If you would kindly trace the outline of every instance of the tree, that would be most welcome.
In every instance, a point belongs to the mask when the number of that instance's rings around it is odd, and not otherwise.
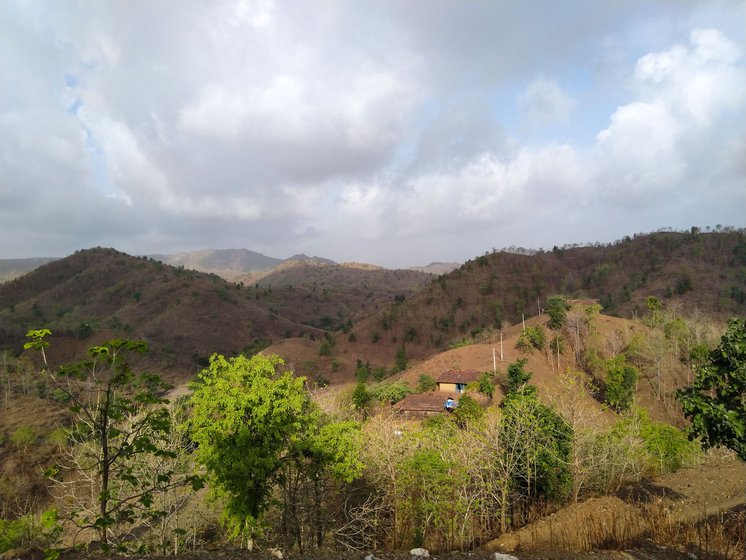
[[[683,408],[684,415],[691,420],[690,437],[699,437],[704,449],[722,445],[736,452],[742,460],[746,459],[746,319],[733,318],[729,322],[718,346],[710,352],[707,362],[703,365],[696,367],[695,378],[691,386],[678,391],[676,396]]]
[[[406,371],[408,362],[404,345],[402,345],[397,351],[395,357],[395,372]]]
[[[639,372],[634,366],[628,365],[623,354],[609,360],[605,364],[606,375],[605,394],[605,402],[612,408],[618,412],[623,412],[629,409],[633,401],[635,385],[639,377]]]
[[[197,458],[206,468],[215,492],[225,499],[225,513],[234,535],[252,536],[251,532],[272,501],[274,487],[279,488],[285,523],[281,529],[288,544],[296,544],[300,550],[311,538],[320,547],[323,537],[324,520],[323,507],[324,489],[329,479],[348,482],[359,476],[362,466],[358,459],[360,450],[359,425],[354,422],[333,422],[323,416],[304,387],[305,378],[296,378],[289,370],[277,375],[276,368],[284,363],[278,356],[235,357],[228,360],[217,354],[212,356],[208,367],[199,374],[191,400],[193,412],[190,424],[193,439],[197,444]]]
[[[570,308],[570,307],[565,296],[561,295],[554,295],[549,298],[548,303],[547,313],[549,316],[548,327],[553,330],[558,331],[564,326],[566,320],[567,312]]]
[[[88,349],[88,359],[53,370],[49,368],[44,350],[49,344],[45,337],[52,334],[48,329],[30,330],[27,335],[32,340],[23,347],[41,352],[44,364],[43,373],[49,377],[54,390],[62,392],[70,404],[74,422],[69,435],[75,446],[68,451],[65,463],[46,472],[65,493],[64,503],[74,504],[71,519],[81,530],[94,528],[105,547],[123,537],[137,522],[156,519],[163,513],[153,506],[155,496],[175,487],[191,483],[196,489],[200,484],[200,478],[176,474],[170,461],[175,455],[165,447],[171,428],[167,400],[158,395],[166,388],[164,382],[156,375],[132,372],[130,358],[146,351],[148,346],[142,341],[112,340]],[[93,488],[93,503],[85,497],[90,495]],[[146,460],[150,467],[142,468]]]
[[[250,358],[239,356],[227,360],[222,356],[214,353],[207,368],[202,371],[192,386],[194,390],[191,400],[193,412],[190,424],[193,438],[197,445],[197,460],[205,466],[214,491],[225,498],[225,513],[236,537],[253,529],[258,519],[267,507],[273,480],[287,459],[293,440],[311,420],[311,404],[304,390],[304,378],[295,378],[290,371],[277,376],[275,369],[284,362],[278,357],[257,355]]]
[[[416,393],[424,393],[435,390],[437,388],[437,384],[434,378],[428,374],[421,374],[417,380],[416,389]]]
[[[483,372],[478,380],[479,384],[479,392],[483,394],[488,397],[492,397],[496,388],[492,382],[492,375],[488,372]]]
[[[543,350],[546,344],[546,334],[543,328],[539,325],[532,327],[526,327],[519,337],[516,343],[516,348],[525,354],[528,354],[532,349]]]
[[[355,407],[359,410],[365,409],[370,402],[371,398],[370,394],[367,390],[366,385],[364,381],[359,381],[354,389],[351,397],[353,403]]]
[[[482,419],[484,415],[484,411],[477,401],[468,395],[462,395],[456,408],[453,413],[454,419],[459,427],[466,427],[469,423],[477,422]]]
[[[528,383],[533,373],[525,372],[524,368],[528,361],[524,358],[508,365],[507,374],[507,394],[511,394],[518,391],[523,386]]]

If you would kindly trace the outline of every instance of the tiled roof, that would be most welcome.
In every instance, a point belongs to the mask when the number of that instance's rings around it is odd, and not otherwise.
[[[481,375],[480,371],[472,370],[449,370],[441,373],[435,382],[440,383],[467,383],[478,380]]]
[[[456,402],[459,398],[455,395],[450,395],[444,392],[430,392],[428,393],[407,395],[404,399],[395,405],[395,409],[404,412],[437,412],[443,410],[446,397],[451,396]]]

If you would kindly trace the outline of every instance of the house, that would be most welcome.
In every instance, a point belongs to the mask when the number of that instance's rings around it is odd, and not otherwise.
[[[467,384],[474,381],[478,381],[482,373],[475,370],[448,370],[441,373],[439,377],[435,380],[438,387],[438,391],[449,393],[462,394],[466,389]]]
[[[437,391],[420,394],[408,394],[405,398],[394,405],[394,410],[402,415],[410,417],[425,417],[435,415],[441,413],[444,409],[444,404],[447,397],[452,395],[447,395]]]
[[[421,394],[409,394],[393,408],[399,413],[411,417],[419,417],[435,415],[445,410],[445,403],[450,397],[458,407],[459,396],[465,392],[468,383],[479,379],[482,373],[474,370],[449,370],[442,373],[436,380],[437,390]],[[477,398],[482,405],[481,399]]]

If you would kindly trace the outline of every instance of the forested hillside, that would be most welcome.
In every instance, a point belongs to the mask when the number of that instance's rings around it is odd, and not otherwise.
[[[123,337],[146,340],[151,346],[150,360],[159,370],[189,379],[214,351],[231,355],[287,337],[314,335],[319,330],[285,319],[255,304],[253,294],[217,276],[165,265],[152,259],[133,257],[114,250],[101,248],[82,251],[45,265],[22,277],[0,286],[0,347],[16,354],[22,346],[26,330],[46,327],[63,339],[55,346],[64,358],[71,358],[91,342],[114,337]]]
[[[352,331],[361,355],[370,352],[393,364],[396,350],[406,347],[407,356],[420,358],[441,350],[458,341],[474,339],[537,314],[546,307],[549,296],[562,294],[571,299],[596,299],[605,313],[625,317],[640,316],[647,312],[646,301],[651,296],[686,315],[695,314],[723,320],[729,316],[746,316],[746,236],[743,230],[704,233],[694,228],[689,233],[663,232],[637,235],[609,245],[555,248],[547,252],[535,252],[517,249],[492,252],[468,261],[457,270],[441,276],[411,299],[395,302],[389,307],[353,326]]]

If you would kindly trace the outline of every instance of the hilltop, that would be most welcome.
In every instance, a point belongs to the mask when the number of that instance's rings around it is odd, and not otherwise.
[[[26,330],[33,328],[49,327],[55,334],[54,351],[60,354],[59,360],[81,355],[83,349],[95,341],[116,337],[144,339],[151,347],[149,361],[161,371],[188,378],[204,364],[213,352],[234,355],[259,343],[266,345],[271,341],[294,336],[315,336],[320,331],[276,315],[256,304],[253,297],[239,285],[230,283],[218,276],[166,265],[146,257],[133,257],[112,249],[97,248],[82,251],[44,265],[16,280],[0,285],[0,347],[16,352],[22,347]]]
[[[555,248],[551,251],[534,252],[522,250],[492,252],[468,261],[451,273],[442,275],[411,298],[397,301],[353,325],[350,331],[355,342],[348,345],[349,333],[336,337],[340,346],[361,356],[374,355],[378,364],[393,364],[396,351],[405,346],[407,357],[421,359],[447,349],[453,342],[474,340],[538,314],[552,295],[563,294],[570,299],[597,299],[605,314],[628,318],[645,315],[647,297],[653,296],[666,306],[686,315],[698,315],[720,320],[746,314],[746,237],[743,231],[727,231],[704,233],[694,230],[688,233],[660,232],[630,237],[609,245]]]

